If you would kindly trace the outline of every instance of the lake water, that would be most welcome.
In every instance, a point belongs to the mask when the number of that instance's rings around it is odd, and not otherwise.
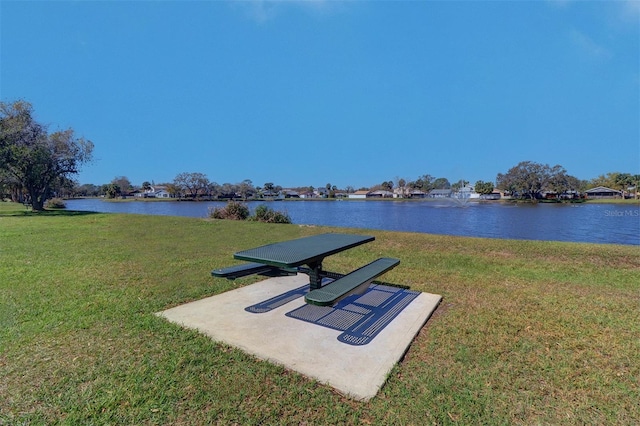
[[[347,201],[307,201],[251,202],[247,203],[252,212],[259,204],[265,204],[273,210],[286,212],[295,224],[319,225],[477,237],[512,239],[543,240],[616,244],[640,245],[640,206],[616,204],[540,204],[481,202],[458,203],[454,200],[432,201],[396,201],[351,200]],[[226,202],[146,202],[142,201],[112,202],[95,199],[67,199],[67,208],[71,210],[194,217],[207,217],[210,208],[223,207]]]

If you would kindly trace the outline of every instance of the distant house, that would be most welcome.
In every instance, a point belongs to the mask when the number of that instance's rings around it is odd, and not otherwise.
[[[135,195],[135,197],[142,198],[169,198],[170,194],[167,191],[165,186],[151,186],[150,188],[142,192],[138,191]]]
[[[488,194],[483,194],[479,196],[480,199],[485,200],[497,200],[501,199],[502,195],[499,191],[494,190],[492,193]]]
[[[595,199],[604,198],[622,198],[622,191],[615,190],[607,187],[599,186],[600,187],[593,188],[585,191],[587,198],[597,198]]]
[[[375,191],[370,192],[367,194],[367,198],[389,198],[393,197],[393,193],[391,191],[383,190],[377,190]]]
[[[284,198],[300,198],[300,194],[298,192],[291,190],[285,190],[282,195],[284,195]]]
[[[480,194],[479,194],[475,192],[475,188],[472,186],[467,184],[459,189],[456,195],[457,197],[462,198],[466,198],[475,199],[480,198]]]
[[[329,190],[325,187],[321,187],[320,185],[314,192],[314,193],[317,197],[324,198],[328,197],[329,195]]]
[[[393,198],[424,198],[426,195],[426,193],[417,189],[408,187],[397,187],[393,189]]]
[[[434,189],[429,192],[428,196],[431,198],[443,198],[450,197],[452,193],[452,189]]]
[[[410,190],[409,188],[405,186],[406,187],[397,187],[393,188],[393,197],[396,198],[410,198],[409,194]]]
[[[353,199],[366,199],[367,197],[370,193],[370,191],[366,190],[361,190],[353,193],[349,194],[348,198]]]
[[[265,198],[275,198],[281,195],[280,194],[280,193],[276,191],[271,190],[267,190],[263,192],[262,193],[262,197]]]
[[[300,198],[314,198],[315,196],[314,192],[310,191],[306,191],[299,194]]]
[[[417,189],[413,189],[408,192],[408,197],[411,198],[424,198],[428,195],[425,192]]]
[[[568,190],[570,191],[565,191],[561,193],[558,193],[554,191],[546,191],[542,192],[543,198],[550,200],[572,200],[579,199],[580,195],[578,191],[572,190]]]

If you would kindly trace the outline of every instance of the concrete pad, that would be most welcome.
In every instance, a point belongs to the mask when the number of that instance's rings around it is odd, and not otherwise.
[[[300,274],[296,276],[271,278],[261,282],[166,310],[157,314],[185,327],[198,330],[213,339],[241,349],[259,358],[279,364],[332,387],[344,394],[359,400],[368,400],[376,395],[393,367],[402,357],[417,334],[439,304],[441,296],[422,292],[368,344],[361,346],[354,346],[337,341],[339,331],[284,316],[289,312],[305,304],[303,296],[271,311],[259,314],[246,312],[245,308],[299,287],[308,282],[308,276]]]

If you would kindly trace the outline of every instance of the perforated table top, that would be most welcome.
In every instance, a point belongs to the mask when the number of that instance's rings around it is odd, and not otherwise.
[[[279,267],[289,268],[317,262],[321,262],[323,258],[328,256],[374,240],[374,236],[368,236],[349,234],[327,233],[293,240],[275,243],[235,253],[234,258],[240,260],[262,263]]]

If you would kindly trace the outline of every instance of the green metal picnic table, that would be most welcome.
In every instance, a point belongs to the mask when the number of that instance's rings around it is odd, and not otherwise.
[[[270,244],[238,252],[233,255],[235,259],[258,263],[285,269],[298,268],[304,265],[308,265],[308,273],[310,280],[310,289],[312,290],[320,288],[323,275],[322,262],[326,257],[352,248],[375,240],[375,237],[362,235],[331,233],[326,233],[287,241]]]
[[[326,257],[375,240],[373,236],[349,234],[328,233],[287,241],[274,243],[238,252],[233,257],[250,263],[212,270],[213,277],[232,279],[254,274],[273,277],[303,273],[309,276],[309,291],[304,298],[307,303],[322,306],[332,305],[353,294],[362,294],[376,278],[398,265],[401,260],[392,258],[380,258],[347,274],[323,271],[322,262]],[[334,280],[323,286],[322,282],[324,277]]]

